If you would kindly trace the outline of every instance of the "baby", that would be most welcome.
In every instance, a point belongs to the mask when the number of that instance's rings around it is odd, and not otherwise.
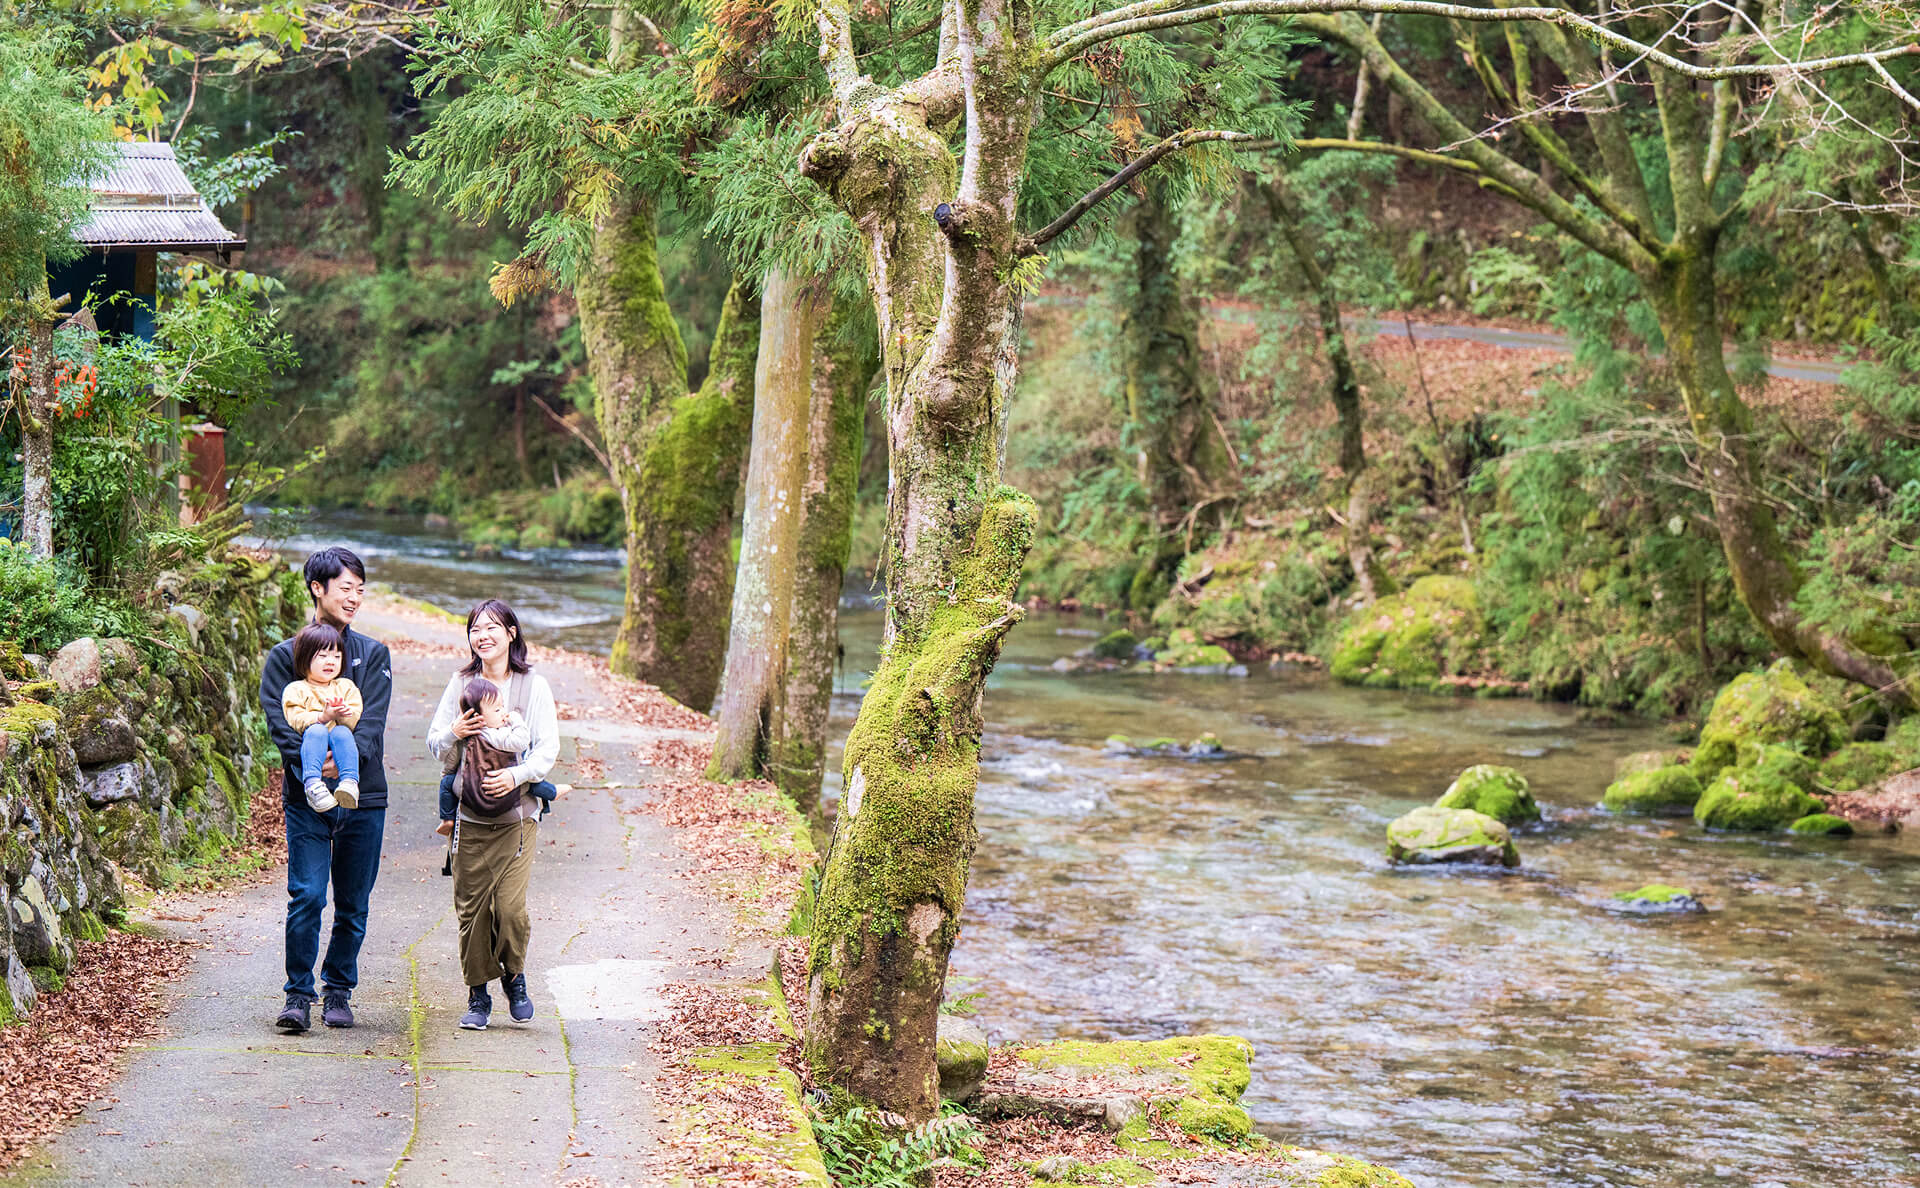
[[[292,681],[283,689],[282,706],[288,725],[301,734],[302,781],[307,802],[314,812],[328,812],[337,806],[357,808],[360,753],[352,731],[363,711],[362,695],[353,682],[339,676],[345,663],[340,632],[326,623],[313,623],[302,629],[293,640],[293,666],[304,678]],[[330,752],[340,777],[335,791],[328,791],[322,770]]]
[[[468,802],[478,803],[478,789],[488,773],[514,766],[530,744],[529,729],[521,714],[507,707],[496,684],[477,676],[466,683],[459,702],[462,712],[477,712],[483,725],[479,734],[467,739],[456,739],[443,755],[443,777],[440,787],[440,823],[437,833],[450,834],[463,788],[473,793]]]

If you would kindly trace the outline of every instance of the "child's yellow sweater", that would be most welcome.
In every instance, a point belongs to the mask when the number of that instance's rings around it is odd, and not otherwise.
[[[325,685],[316,685],[306,680],[294,680],[284,688],[282,701],[284,713],[289,727],[302,732],[318,722],[330,701],[345,701],[348,714],[338,723],[352,729],[357,723],[364,707],[361,693],[353,682],[344,678],[338,678]]]

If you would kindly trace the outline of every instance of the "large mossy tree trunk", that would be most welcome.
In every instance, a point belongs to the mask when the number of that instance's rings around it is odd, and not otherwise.
[[[1658,317],[1712,503],[1715,522],[1738,596],[1775,647],[1820,669],[1912,702],[1898,674],[1884,661],[1809,623],[1794,604],[1802,579],[1761,482],[1761,466],[1753,451],[1753,419],[1726,366],[1724,329],[1718,305],[1716,256],[1725,219],[1711,200],[1708,126],[1693,82],[1661,70],[1654,74],[1654,92],[1661,112],[1673,206],[1672,244],[1636,273]]]
[[[888,613],[886,649],[845,747],[845,787],[813,915],[806,1056],[819,1083],[917,1122],[935,1116],[939,1102],[935,1044],[939,1008],[977,836],[973,818],[984,682],[1022,609],[1012,601],[1037,518],[1032,500],[1000,484],[1005,408],[1016,363],[1018,295],[1012,286],[1016,201],[1033,115],[1034,80],[1020,45],[1031,10],[999,0],[983,0],[949,23],[940,67],[908,86],[885,91],[859,75],[844,3],[823,5],[821,20],[837,102],[837,125],[808,144],[801,165],[850,214],[863,244],[887,379],[890,486],[886,561]],[[964,114],[966,137],[959,161],[939,130]]]
[[[1145,196],[1124,218],[1125,234],[1134,241],[1134,273],[1122,327],[1126,436],[1135,453],[1138,480],[1147,493],[1156,533],[1181,532],[1169,550],[1176,556],[1205,513],[1215,512],[1234,485],[1235,456],[1216,415],[1217,386],[1205,363],[1197,309],[1181,285],[1172,257],[1178,229],[1173,208],[1167,200],[1164,183],[1148,181]]]
[[[1264,188],[1272,217],[1314,303],[1329,371],[1329,393],[1341,426],[1339,462],[1346,485],[1345,541],[1359,602],[1366,606],[1375,600],[1380,579],[1371,542],[1371,503],[1367,480],[1367,459],[1364,446],[1364,409],[1356,370],[1343,326],[1336,294],[1307,234],[1297,204],[1284,178],[1276,178]]]
[[[773,738],[768,774],[810,818],[818,819],[834,675],[839,655],[838,610],[851,549],[851,527],[858,485],[868,392],[879,362],[869,319],[849,301],[837,299],[815,342],[812,401],[807,424],[808,457],[801,510],[787,656],[786,693]]]
[[[751,458],[727,663],[717,714],[719,728],[710,775],[716,779],[770,778],[808,815],[817,814],[833,676],[838,655],[837,609],[850,546],[850,528],[864,427],[865,394],[875,369],[875,346],[851,302],[834,299],[822,281],[798,282],[776,271],[766,279]]]
[[[801,490],[807,475],[809,415],[813,397],[814,346],[825,312],[818,286],[774,269],[763,280],[751,450],[747,474],[743,526],[724,679],[717,708],[718,730],[709,775],[726,781],[766,775],[776,724],[784,714],[789,643],[801,521]]]
[[[623,501],[628,568],[623,620],[610,652],[614,671],[650,682],[689,706],[704,710],[712,704],[724,659],[733,574],[730,540],[733,505],[750,428],[759,315],[752,284],[736,280],[716,332],[708,374],[699,392],[688,394],[686,349],[670,309],[658,263],[655,210],[651,202],[629,193],[619,198],[595,231],[593,258],[576,285],[583,340],[596,401],[596,415]]]

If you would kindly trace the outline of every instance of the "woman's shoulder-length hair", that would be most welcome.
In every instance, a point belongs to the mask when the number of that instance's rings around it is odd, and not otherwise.
[[[466,628],[469,638],[474,624],[483,617],[491,617],[511,632],[506,652],[509,672],[526,674],[531,669],[527,648],[517,615],[507,603],[498,599],[486,599],[474,605],[467,616]],[[469,647],[469,663],[461,671],[461,675],[471,677],[480,674],[482,666],[480,659]]]

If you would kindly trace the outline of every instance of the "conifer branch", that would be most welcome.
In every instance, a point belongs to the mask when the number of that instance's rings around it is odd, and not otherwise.
[[[1144,0],[1061,28],[1049,37],[1045,69],[1054,68],[1097,44],[1138,33],[1203,23],[1234,16],[1293,16],[1336,13],[1421,15],[1476,22],[1534,22],[1568,29],[1593,42],[1633,55],[1674,74],[1702,81],[1742,78],[1780,78],[1857,66],[1874,68],[1885,77],[1884,62],[1920,53],[1920,42],[1808,60],[1706,66],[1680,58],[1568,9],[1553,7],[1507,7],[1490,9],[1433,0],[1230,0],[1190,7],[1191,0]],[[1920,100],[1900,87],[1895,92],[1910,106],[1920,110]]]
[[[1036,255],[1040,248],[1069,229],[1086,214],[1132,179],[1173,153],[1203,142],[1254,142],[1255,138],[1248,133],[1219,130],[1188,130],[1174,134],[1147,150],[1100,185],[1078,200],[1057,218],[1033,235],[1023,239],[1017,247],[1017,256]]]

